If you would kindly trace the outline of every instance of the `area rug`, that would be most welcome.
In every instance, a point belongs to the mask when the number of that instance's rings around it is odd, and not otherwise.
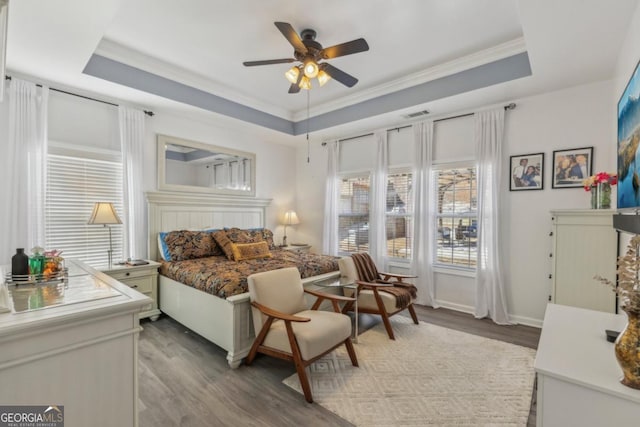
[[[353,367],[343,346],[308,367],[314,401],[346,420],[359,426],[526,426],[530,408],[534,377],[533,364],[536,350],[420,322],[418,326],[403,316],[395,316],[392,320],[396,341],[389,340],[382,323],[361,335],[355,347],[360,367]],[[298,377],[295,373],[282,382],[301,393]]]

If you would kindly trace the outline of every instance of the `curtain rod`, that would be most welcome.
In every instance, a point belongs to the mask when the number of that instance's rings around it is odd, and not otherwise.
[[[468,113],[466,114],[462,114],[433,120],[434,123],[448,120],[460,118],[465,117],[472,116],[476,113]],[[365,134],[339,139],[338,142],[342,142],[367,136],[371,136],[375,133],[371,132]],[[407,128],[412,127],[412,123],[411,125],[407,125],[386,129],[387,132],[399,130]],[[504,106],[504,110],[511,110],[516,108],[516,103],[511,103]],[[321,146],[326,146],[328,142],[322,142]]]
[[[82,95],[67,91],[51,87],[49,87],[50,90],[70,95],[97,102],[117,107],[120,105],[115,103],[114,103]],[[143,110],[144,113],[148,116],[153,117],[154,115],[153,111]],[[5,75],[5,80],[12,80],[12,77],[8,75]],[[36,84],[37,87],[42,87],[42,84]]]

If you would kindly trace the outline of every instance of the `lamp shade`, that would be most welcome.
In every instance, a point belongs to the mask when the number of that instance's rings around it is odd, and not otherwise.
[[[295,211],[290,210],[285,213],[284,218],[284,225],[295,225],[300,224],[300,222]]]
[[[102,225],[109,224],[122,224],[122,222],[118,216],[116,212],[112,203],[108,202],[96,202],[93,211],[89,220],[88,224]]]

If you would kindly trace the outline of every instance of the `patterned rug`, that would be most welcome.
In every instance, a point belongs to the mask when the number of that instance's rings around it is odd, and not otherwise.
[[[361,335],[355,347],[360,367],[353,367],[343,346],[308,367],[314,401],[357,426],[526,426],[531,400],[534,378],[533,366],[535,350],[420,322],[418,326],[403,316],[393,316],[392,321],[396,341],[389,340],[382,323]],[[295,373],[282,382],[301,393],[298,377]]]

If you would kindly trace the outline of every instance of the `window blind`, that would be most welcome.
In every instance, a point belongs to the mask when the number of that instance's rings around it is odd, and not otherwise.
[[[64,250],[63,258],[78,258],[95,267],[103,267],[107,265],[107,252],[109,248],[109,233],[106,227],[87,224],[95,202],[112,202],[119,217],[123,219],[122,162],[98,160],[68,156],[49,154],[48,159],[46,204],[45,209],[45,226],[46,248]],[[113,247],[113,260],[122,259],[124,226],[114,224],[111,228]]]
[[[388,176],[387,191],[386,220],[387,257],[395,258],[411,258],[413,209],[412,176],[411,172],[398,172],[400,173],[389,172]]]
[[[368,251],[369,239],[369,198],[370,188],[369,175],[361,176],[342,178],[340,186],[339,226],[338,231],[339,246],[338,249],[340,253],[351,253],[363,251]]]

